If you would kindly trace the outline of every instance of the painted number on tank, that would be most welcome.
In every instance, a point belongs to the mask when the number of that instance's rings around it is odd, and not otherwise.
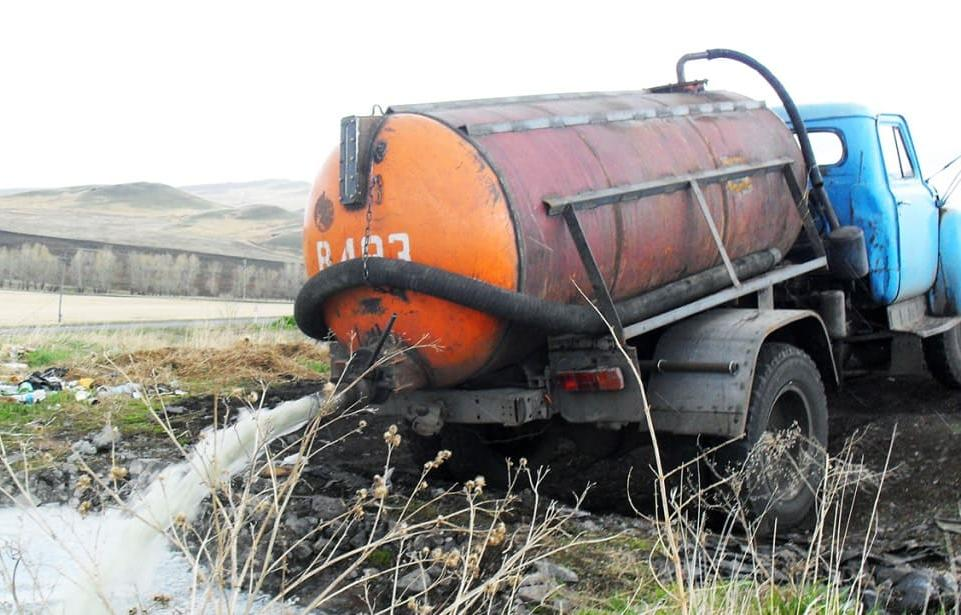
[[[393,258],[407,261],[411,261],[410,248],[410,241],[408,233],[392,233],[387,236],[386,241],[379,235],[371,234],[369,238],[369,247],[368,256]],[[356,251],[354,238],[348,238],[339,256],[338,262],[343,262],[363,255],[364,238],[359,238],[356,242]],[[321,240],[316,245],[319,269],[324,269],[333,263],[335,254],[330,242]]]

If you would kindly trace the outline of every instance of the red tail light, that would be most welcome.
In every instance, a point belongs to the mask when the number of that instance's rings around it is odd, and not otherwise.
[[[620,391],[625,387],[623,375],[621,369],[616,367],[590,370],[558,372],[555,377],[555,384],[564,391],[569,392]]]

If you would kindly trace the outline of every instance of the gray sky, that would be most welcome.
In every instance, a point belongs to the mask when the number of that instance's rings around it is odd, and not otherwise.
[[[579,3],[503,1],[465,2],[379,1],[349,2],[98,2],[10,1],[0,4],[0,188],[148,181],[183,184],[281,177],[309,180],[336,143],[340,116],[370,111],[371,105],[552,92],[641,88],[672,81],[675,59],[684,52],[725,46],[751,53],[775,71],[798,102],[855,101],[908,116],[925,175],[961,151],[958,58],[959,3],[917,1],[896,9],[879,2],[614,2],[594,0]],[[710,77],[712,86],[774,101],[763,83],[746,69],[719,61],[690,66],[690,77]],[[788,14],[791,5],[808,7]]]

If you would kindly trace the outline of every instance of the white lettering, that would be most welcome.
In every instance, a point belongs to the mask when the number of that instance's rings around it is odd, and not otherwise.
[[[341,256],[340,261],[341,262],[355,258],[355,254],[353,240],[352,238],[348,238]]]
[[[369,256],[392,258],[411,261],[411,250],[409,234],[403,231],[402,233],[392,233],[387,236],[387,250],[385,250],[385,243],[381,236],[374,234],[369,235],[369,250],[365,238],[361,237],[357,239],[361,257],[366,252]],[[334,248],[329,241],[316,241],[316,250],[319,270],[325,269],[331,265]],[[347,238],[340,256],[339,263],[359,257],[355,245],[354,238]]]
[[[401,243],[401,248],[396,255],[396,259],[409,261],[411,260],[410,251],[410,241],[408,233],[393,233],[388,235],[388,244]]]
[[[331,248],[329,242],[325,241],[317,241],[316,248],[318,260],[318,268],[321,270],[331,265]]]

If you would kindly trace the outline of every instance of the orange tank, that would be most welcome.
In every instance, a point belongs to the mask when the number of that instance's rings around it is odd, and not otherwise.
[[[786,126],[763,105],[734,94],[632,92],[549,96],[392,107],[370,137],[371,156],[364,201],[346,206],[340,199],[340,152],[333,153],[315,180],[305,218],[304,253],[309,276],[337,263],[362,257],[366,235],[369,256],[412,261],[480,280],[505,289],[556,302],[579,302],[579,288],[589,292],[590,283],[567,227],[561,216],[548,216],[544,199],[732,166],[790,157],[799,182],[804,183],[800,152]],[[522,357],[545,336],[461,305],[416,292],[362,286],[339,293],[324,303],[322,319],[342,344],[355,348],[375,340],[392,313],[398,314],[393,333],[407,344],[432,344],[415,352],[425,385],[437,387],[462,383]],[[721,263],[708,226],[689,191],[678,191],[580,212],[580,221],[614,300],[628,298]],[[704,194],[730,257],[734,258],[772,247],[786,254],[802,226],[783,177],[774,173],[704,186]]]

